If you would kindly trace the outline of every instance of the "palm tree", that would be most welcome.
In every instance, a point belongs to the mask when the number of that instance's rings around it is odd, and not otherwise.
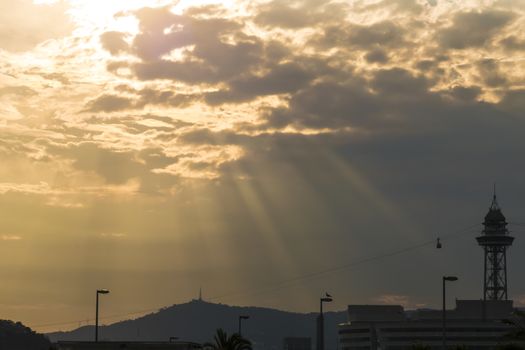
[[[233,333],[230,337],[222,328],[217,329],[216,334],[214,337],[214,343],[208,343],[204,344],[204,348],[208,348],[214,350],[252,350],[252,345],[250,341],[244,338],[237,333]]]

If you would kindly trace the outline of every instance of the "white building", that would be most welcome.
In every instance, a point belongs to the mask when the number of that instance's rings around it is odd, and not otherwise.
[[[339,334],[340,350],[374,349],[408,349],[417,344],[428,346],[432,349],[442,349],[443,330],[442,325],[442,310],[419,310],[411,312],[405,312],[402,306],[394,305],[348,305],[348,312],[349,322],[339,325]],[[511,319],[513,310],[512,301],[490,300],[457,300],[455,310],[447,310],[446,334],[447,348],[453,349],[460,346],[470,349],[493,349],[502,344],[510,342],[505,336],[513,329],[508,325],[502,322],[503,319]]]

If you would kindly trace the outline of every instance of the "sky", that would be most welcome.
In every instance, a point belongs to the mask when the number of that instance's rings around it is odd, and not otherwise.
[[[459,281],[450,286],[450,300],[482,298],[483,252],[476,242],[496,184],[499,203],[516,239],[508,254],[509,295],[517,305],[525,305],[524,253],[525,213],[525,2],[520,0],[272,0],[268,1],[68,0],[0,0],[0,318],[17,320],[40,331],[71,329],[94,321],[95,289],[106,288],[112,292],[101,297],[101,323],[111,323],[195,298],[202,287],[204,300],[237,305],[255,305],[302,312],[317,311],[319,297],[326,291],[335,297],[326,310],[344,310],[349,303],[397,303],[409,308],[440,306],[442,274],[458,275]],[[443,249],[435,249],[436,237],[442,238]]]

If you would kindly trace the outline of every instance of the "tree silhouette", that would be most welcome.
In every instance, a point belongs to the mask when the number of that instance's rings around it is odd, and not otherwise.
[[[252,345],[250,341],[244,338],[237,333],[235,333],[230,336],[222,329],[220,328],[216,330],[216,334],[214,337],[214,343],[205,343],[203,347],[215,350],[252,350]]]

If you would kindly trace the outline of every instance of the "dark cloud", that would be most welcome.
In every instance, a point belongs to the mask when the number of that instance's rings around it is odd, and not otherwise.
[[[396,95],[400,97],[405,97],[422,95],[426,93],[429,86],[429,84],[426,78],[420,76],[416,77],[407,70],[399,68],[392,68],[394,69],[382,70],[377,71],[372,80],[370,85],[373,89],[386,97]]]
[[[124,183],[131,178],[138,176],[141,172],[143,166],[131,152],[120,152],[102,148],[93,143],[81,143],[81,144],[68,150],[70,155],[74,155],[75,159],[73,164],[75,168],[88,172],[93,171],[100,175],[109,183],[116,184],[120,184]]]
[[[348,9],[347,5],[341,2],[327,2],[311,0],[309,1],[292,1],[274,0],[258,7],[254,20],[258,25],[270,28],[280,27],[290,29],[297,29],[310,26],[322,25],[327,22],[343,21]]]
[[[102,95],[88,102],[86,106],[85,111],[94,112],[113,112],[133,108],[134,106],[134,101],[129,98],[116,95]]]
[[[177,158],[166,156],[162,150],[157,148],[149,148],[138,151],[132,150],[118,150],[106,148],[101,144],[90,142],[81,142],[77,144],[72,143],[64,147],[60,147],[52,145],[47,145],[47,151],[53,155],[72,160],[73,167],[89,174],[97,174],[109,184],[120,185],[127,183],[129,180],[136,179],[139,181],[140,191],[145,194],[157,194],[165,191],[178,180],[176,176],[165,174],[158,174],[153,172],[154,169],[161,168],[173,163],[177,163]]]
[[[485,59],[480,61],[476,63],[480,79],[489,87],[500,87],[506,85],[508,81],[506,77],[501,72],[499,68],[499,64],[496,60],[492,59]]]
[[[382,21],[384,22],[375,23],[369,26],[360,26],[356,25],[351,27],[348,31],[349,35],[348,42],[362,48],[367,48],[372,45],[391,46],[400,46],[404,41],[404,29],[400,26],[390,21]]]
[[[295,92],[304,86],[314,78],[313,72],[309,72],[305,68],[298,64],[292,63],[285,63],[271,68],[268,74],[261,76],[249,76],[238,78],[228,82],[229,90],[223,90],[207,94],[205,101],[212,105],[230,102],[241,102],[250,100],[261,96],[290,93]]]
[[[389,10],[392,14],[403,13],[407,12],[413,14],[417,14],[421,12],[423,7],[418,0],[381,0],[381,1],[369,3],[365,2],[356,2],[353,7],[353,10],[357,12],[365,12],[380,11]]]
[[[511,35],[499,41],[499,44],[503,46],[506,49],[510,51],[524,51],[525,49],[525,38],[519,38],[519,37],[515,35]]]
[[[501,100],[498,104],[500,108],[513,114],[517,116],[522,116],[525,110],[525,89],[519,89],[517,90],[511,90],[506,92]]]
[[[237,22],[219,18],[200,19],[185,15],[178,16],[173,14],[166,8],[141,10],[136,14],[141,23],[142,33],[136,36],[133,42],[133,48],[136,55],[144,61],[131,66],[138,79],[145,80],[164,79],[177,80],[188,83],[216,83],[244,73],[248,69],[260,63],[263,52],[263,43],[259,38],[242,33],[242,25]],[[175,49],[182,49],[184,53],[184,59],[175,61],[160,58]]]
[[[379,49],[375,49],[370,51],[364,56],[365,58],[368,63],[387,63],[389,58],[388,59],[388,54],[383,50]]]
[[[173,107],[185,107],[196,101],[200,99],[200,95],[188,94],[178,94],[170,90],[164,90],[160,91],[150,88],[146,88],[136,92],[138,93],[139,99],[136,104],[136,108],[141,108],[147,105],[161,105]]]
[[[312,42],[316,45],[323,47],[355,48],[369,50],[367,49],[390,48],[398,48],[408,44],[405,39],[406,30],[400,25],[388,20],[366,25],[351,24],[345,25],[334,25],[330,24],[323,29],[323,34],[314,38]]]
[[[482,92],[482,90],[480,87],[476,86],[456,86],[449,90],[448,93],[455,99],[457,99],[463,101],[475,101]]]
[[[348,127],[365,132],[381,133],[416,132],[422,133],[435,128],[455,128],[459,122],[474,123],[478,120],[490,120],[494,124],[501,117],[495,106],[475,101],[481,93],[480,87],[463,87],[457,86],[449,90],[441,91],[431,91],[432,83],[423,76],[417,76],[406,70],[396,68],[376,71],[369,80],[356,79],[337,82],[329,82],[315,83],[291,96],[288,107],[272,109],[264,116],[271,127],[283,127],[287,125],[310,128],[329,128],[337,130]],[[515,105],[518,99],[509,94],[507,105]]]
[[[113,94],[104,94],[88,102],[85,107],[84,111],[93,112],[114,112],[133,109],[141,109],[148,105],[157,105],[169,107],[185,107],[199,100],[201,96],[192,94],[177,94],[171,90],[158,90],[151,88],[145,88],[140,90],[130,89],[126,90],[126,96],[122,96]]]
[[[271,125],[281,127],[291,124],[305,127],[322,128],[328,127],[333,128],[374,123],[377,119],[382,109],[382,104],[378,103],[377,98],[365,89],[365,85],[358,81],[345,82],[347,83],[325,82],[317,83],[295,94],[290,100],[288,108],[278,108],[269,113],[268,120]]]
[[[511,22],[515,15],[511,12],[496,10],[486,10],[482,12],[459,12],[454,17],[451,26],[442,30],[438,35],[439,42],[445,49],[465,49],[471,47],[479,47],[484,45],[490,41],[498,31]]]
[[[116,55],[122,52],[127,52],[129,49],[129,44],[125,41],[126,33],[119,32],[115,31],[104,32],[100,37],[100,41],[104,49],[111,53],[112,55]]]

